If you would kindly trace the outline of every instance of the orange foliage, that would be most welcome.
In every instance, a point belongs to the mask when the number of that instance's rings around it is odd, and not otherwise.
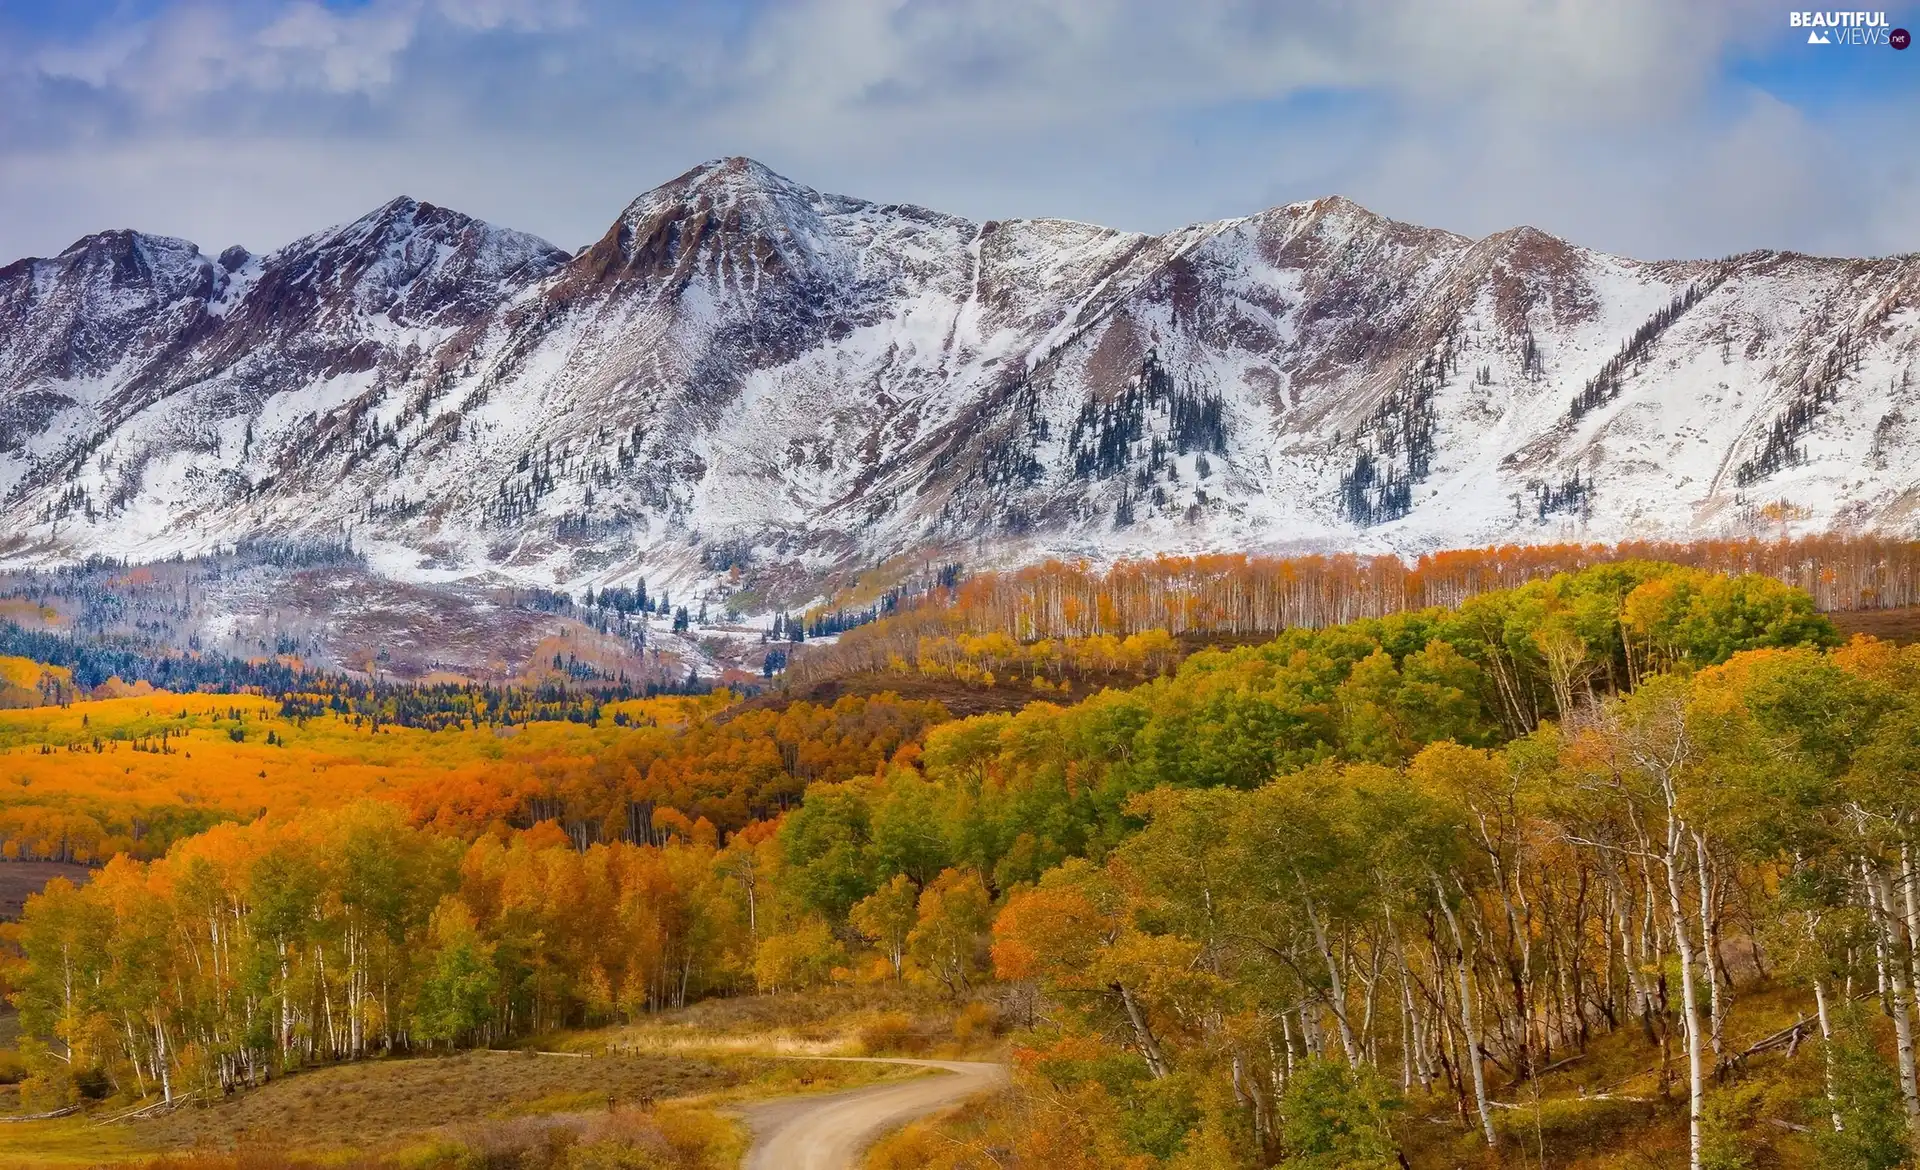
[[[829,706],[797,701],[778,711],[754,709],[693,723],[679,732],[644,727],[596,745],[593,753],[550,757],[519,768],[447,772],[415,781],[404,795],[417,820],[463,836],[475,836],[493,823],[527,817],[562,821],[577,846],[614,839],[659,844],[671,839],[695,842],[740,829],[797,805],[808,784],[875,774],[901,749],[917,743],[927,728],[948,718],[938,703],[905,701],[883,694],[875,697],[848,696]]]
[[[1411,565],[1394,556],[1318,555],[1285,559],[1231,554],[1121,561],[1102,571],[1083,563],[1050,562],[1009,572],[980,574],[906,612],[844,634],[833,647],[810,650],[794,662],[796,677],[818,677],[853,670],[886,670],[917,661],[924,645],[965,661],[960,636],[1003,634],[1017,643],[1048,639],[1123,638],[1158,629],[1172,634],[1267,635],[1292,627],[1318,628],[1418,609],[1456,606],[1473,596],[1609,562],[1636,560],[1668,562],[1728,575],[1758,573],[1806,590],[1822,611],[1920,605],[1920,542],[1864,537],[1823,536],[1777,541],[1738,540],[1665,543],[1515,545],[1424,554]]]
[[[598,726],[569,722],[432,730],[369,722],[334,714],[298,719],[283,717],[279,703],[256,695],[156,694],[0,712],[0,851],[12,858],[89,861],[123,851],[149,856],[163,852],[172,839],[218,820],[341,806],[367,796],[408,801],[411,790],[424,785],[443,798],[426,805],[423,819],[442,819],[476,831],[496,822],[525,823],[538,819],[528,797],[562,788],[565,778],[589,770],[621,740],[678,738],[678,729],[719,709],[722,699],[653,699],[610,704]],[[627,728],[614,725],[613,714],[623,715]]]

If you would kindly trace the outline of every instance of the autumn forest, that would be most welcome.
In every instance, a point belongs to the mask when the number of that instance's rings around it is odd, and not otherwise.
[[[638,698],[578,688],[401,687],[292,668],[229,691],[85,686],[51,659],[0,658],[0,849],[9,861],[69,864],[4,931],[4,987],[18,1011],[21,1109],[111,1111],[233,1099],[300,1070],[508,1046],[757,997],[902,996],[981,1020],[1014,1073],[1009,1088],[886,1138],[867,1155],[869,1167],[1221,1168],[1911,1166],[1920,1129],[1920,649],[1852,619],[1920,602],[1920,548],[1836,539],[1767,544],[1478,550],[1421,560],[1205,558],[975,575],[871,613],[876,620],[791,648],[786,671],[757,690]],[[853,590],[810,616],[816,620],[869,603]]]

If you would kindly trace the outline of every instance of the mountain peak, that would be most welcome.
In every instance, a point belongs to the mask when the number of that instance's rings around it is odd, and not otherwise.
[[[404,218],[415,213],[422,205],[417,199],[405,194],[401,194],[390,198],[367,213],[357,218],[353,223],[376,222]]]
[[[183,251],[197,252],[197,248],[192,242],[177,238],[153,235],[130,229],[113,229],[89,234],[75,241],[59,253],[60,258],[84,253],[105,254],[142,250],[172,253]]]
[[[820,193],[781,175],[757,161],[744,156],[730,156],[705,162],[636,198],[623,212],[619,222],[633,226],[667,215],[715,211],[736,221],[759,220],[761,226],[814,218],[824,200]]]
[[[418,237],[449,246],[507,251],[521,257],[561,251],[552,244],[529,234],[498,226],[450,208],[423,201],[404,194],[394,197],[350,222],[311,235],[282,249],[283,254],[332,248],[399,247],[408,239]]]
[[[363,241],[374,237],[409,234],[418,229],[440,227],[454,233],[475,226],[485,229],[500,230],[456,211],[424,203],[406,195],[399,195],[350,222],[308,239]]]
[[[729,264],[740,274],[784,270],[792,274],[815,272],[837,248],[826,215],[865,206],[860,201],[822,195],[743,155],[706,161],[630,202],[606,234],[577,258],[578,272],[592,284],[614,276],[662,277],[684,283],[695,272]]]
[[[101,296],[109,290],[135,295],[137,299],[150,295],[162,301],[206,290],[210,281],[211,265],[192,241],[118,228],[83,236],[50,260],[24,260],[4,271],[41,269],[68,273],[86,281]]]
[[[457,316],[479,311],[504,295],[550,273],[567,259],[566,253],[536,236],[499,227],[453,210],[400,195],[352,221],[300,239],[265,258],[265,289],[276,294],[299,289],[299,297],[316,305],[353,303],[362,313],[389,314],[416,320],[434,320],[458,306]]]
[[[1401,221],[1375,211],[1344,195],[1334,194],[1275,208],[1253,218],[1278,231],[1289,242],[1288,247],[1303,250],[1301,254],[1318,254],[1324,250],[1379,246],[1454,251],[1472,242],[1449,231]]]
[[[1291,203],[1281,209],[1305,220],[1355,224],[1383,224],[1394,222],[1351,198],[1338,194],[1331,194],[1310,200]]]
[[[685,173],[680,180],[702,189],[720,189],[744,191],[774,191],[816,194],[809,188],[790,179],[755,159],[745,156],[727,156],[705,162]]]
[[[1564,278],[1578,271],[1582,264],[1583,250],[1561,238],[1531,226],[1523,225],[1491,234],[1474,243],[1467,255],[1479,263],[1501,270]]]
[[[1479,242],[1482,246],[1498,250],[1524,252],[1542,250],[1557,251],[1573,248],[1571,244],[1562,238],[1530,225],[1521,225],[1490,234]]]

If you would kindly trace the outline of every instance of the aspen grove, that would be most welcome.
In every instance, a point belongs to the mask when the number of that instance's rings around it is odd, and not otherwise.
[[[1447,1166],[1469,1156],[1536,1160],[1548,1141],[1668,1121],[1693,1169],[1818,1157],[1824,1166],[1893,1167],[1911,1159],[1920,1110],[1913,1031],[1920,978],[1920,649],[1839,636],[1808,594],[1771,576],[1614,560],[1422,608],[1279,632],[1270,641],[1171,658],[1166,627],[1047,632],[1134,642],[1141,685],[957,720],[927,705],[807,708],[806,743],[783,747],[792,720],[704,715],[659,755],[715,819],[647,804],[652,767],[588,767],[486,798],[431,790],[207,830],[148,863],[118,857],[79,889],[58,881],[29,905],[10,972],[40,1096],[219,1094],[304,1065],[629,1019],[710,995],[887,980],[956,1000],[987,996],[1021,1027],[1014,1088],[944,1136],[913,1129],[875,1151],[877,1166]],[[805,751],[819,751],[798,801],[725,800],[715,787],[732,774],[755,794],[780,791]],[[958,654],[1014,658],[1045,632],[1021,626]]]

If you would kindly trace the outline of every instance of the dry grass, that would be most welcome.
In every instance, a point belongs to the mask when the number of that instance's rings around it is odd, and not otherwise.
[[[40,1170],[44,1168],[90,1166],[115,1163],[137,1155],[126,1128],[99,1126],[77,1116],[48,1121],[0,1124],[0,1165],[13,1170]]]
[[[63,877],[76,885],[84,884],[94,872],[91,867],[72,863],[39,861],[0,860],[0,920],[17,920],[28,896],[40,892],[54,877]]]
[[[990,1095],[973,1098],[931,1117],[910,1123],[905,1128],[879,1140],[867,1153],[863,1163],[864,1170],[925,1170],[929,1166],[954,1167],[983,1170],[1005,1164],[1012,1154],[1006,1137],[1020,1109],[1016,1094],[1008,1089]]]
[[[706,1001],[620,1029],[589,1035],[593,1043],[609,1043],[632,1051],[721,1052],[790,1056],[901,1056],[952,1059],[991,1059],[999,1052],[1005,1014],[990,1001],[957,1003],[893,983]]]
[[[605,1113],[609,1097],[619,1106],[716,1092],[750,1079],[751,1070],[683,1057],[644,1055],[585,1059],[498,1052],[473,1052],[451,1057],[390,1060],[335,1066],[288,1077],[204,1108],[189,1107],[133,1126],[138,1141],[149,1148],[164,1149],[209,1144],[224,1149],[263,1140],[296,1141],[301,1147],[368,1149],[401,1142],[442,1127],[488,1118],[534,1113],[553,1107],[576,1110],[591,1105]]]
[[[1920,641],[1920,606],[1886,609],[1831,612],[1826,615],[1844,635],[1866,634],[1904,646]]]
[[[387,1157],[446,1148],[518,1142],[539,1130],[583,1134],[610,1116],[681,1117],[684,1133],[713,1128],[686,1120],[688,1109],[709,1109],[749,1099],[831,1091],[914,1074],[897,1066],[780,1059],[726,1053],[704,1056],[665,1053],[549,1055],[528,1052],[471,1052],[451,1057],[384,1060],[329,1067],[283,1078],[235,1098],[113,1128],[132,1133],[132,1146],[154,1152],[190,1150],[246,1158],[259,1149],[331,1159],[350,1153]],[[572,1045],[605,1050],[605,1033],[572,1036]]]
[[[730,1170],[739,1164],[748,1140],[743,1126],[708,1109],[694,1105],[671,1104],[657,1108],[471,1121],[452,1126],[408,1148],[383,1152],[309,1155],[289,1151],[285,1145],[259,1141],[224,1151],[203,1148],[150,1157],[140,1164],[141,1170],[560,1170]]]
[[[704,1145],[723,1152],[715,1166],[738,1162],[739,1128],[714,1112],[742,1101],[843,1089],[924,1074],[918,1068],[805,1057],[838,1054],[974,1055],[998,1039],[999,1015],[989,1005],[953,1005],[906,989],[883,987],[710,1001],[627,1028],[543,1037],[539,1045],[568,1055],[516,1051],[368,1061],[301,1072],[227,1099],[133,1122],[102,1125],[87,1117],[0,1126],[0,1166],[148,1165],[157,1170],[248,1170],[305,1165],[377,1167],[597,1165],[596,1143],[653,1150],[651,1167],[706,1167]],[[496,1145],[527,1153],[475,1161],[473,1150]],[[607,1136],[609,1120],[654,1137]]]
[[[652,1110],[553,1116],[473,1123],[452,1128],[448,1143],[415,1153],[415,1164],[458,1166],[515,1167],[521,1170],[627,1170],[637,1168],[668,1170],[720,1170],[738,1165],[748,1144],[743,1127],[703,1107],[679,1105]]]

